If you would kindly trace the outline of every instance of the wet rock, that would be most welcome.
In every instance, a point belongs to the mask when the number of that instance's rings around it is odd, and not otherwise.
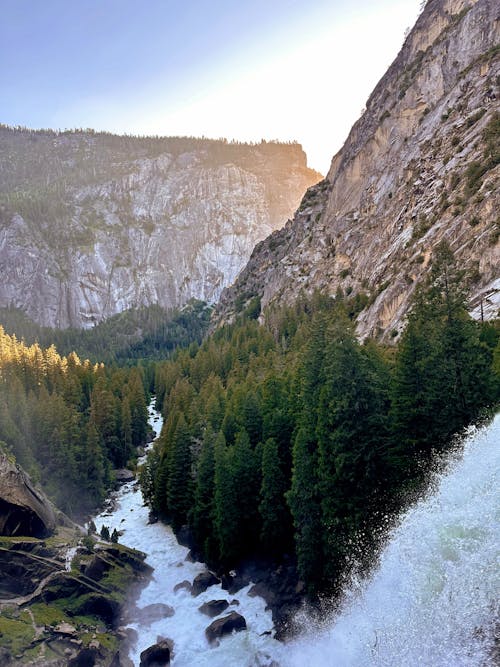
[[[140,667],[167,667],[170,663],[170,659],[173,648],[173,641],[167,639],[151,646],[140,654]]]
[[[248,593],[249,597],[263,597],[266,601],[268,605],[272,605],[276,604],[277,597],[273,590],[269,590],[268,586],[263,582],[259,582],[251,587]]]
[[[137,608],[135,616],[138,618],[141,623],[152,623],[162,619],[171,617],[175,614],[175,610],[171,606],[161,603],[154,603],[142,608]]]
[[[191,549],[187,554],[185,558],[185,561],[190,562],[195,562],[195,559],[193,555]]]
[[[234,599],[230,602],[230,606],[239,606],[240,604],[239,600],[235,599]]]
[[[176,532],[176,536],[178,543],[189,548],[192,548],[196,541],[194,540],[192,532],[188,525],[184,525]]]
[[[81,650],[75,657],[68,661],[68,667],[93,667],[96,663],[98,653],[95,647],[89,647]]]
[[[145,554],[131,549],[125,549],[112,545],[108,545],[103,548],[103,550],[106,554],[118,560],[120,563],[130,565],[135,572],[147,574],[152,574],[153,568],[145,562]]]
[[[221,587],[225,590],[227,590],[230,594],[234,594],[246,586],[249,582],[248,578],[237,574],[228,573],[221,576]]]
[[[247,629],[245,618],[236,612],[232,611],[229,615],[222,618],[214,620],[206,629],[205,632],[207,638],[210,643],[213,643],[222,637],[237,632]]]
[[[148,524],[154,524],[158,522],[158,517],[154,510],[150,510],[149,512],[148,519]]]
[[[12,548],[8,551],[0,551],[0,596],[5,598],[14,597],[21,595],[26,595],[34,591],[39,581],[48,575],[54,570],[51,564],[32,557],[31,554],[18,551],[14,551]]]
[[[92,593],[82,599],[82,601],[75,611],[79,614],[96,616],[104,621],[107,625],[112,626],[114,625],[119,615],[120,607],[119,603],[114,599],[103,594],[96,593]]]
[[[112,568],[112,564],[107,561],[99,555],[95,555],[89,563],[90,564],[86,565],[83,571],[86,576],[95,581],[99,581],[104,575],[107,572]]]
[[[52,533],[56,525],[56,517],[50,501],[40,492],[35,489],[28,475],[2,452],[0,452],[0,535],[13,536],[29,536],[42,538]]]
[[[191,592],[193,596],[196,596],[207,590],[211,586],[220,583],[220,580],[211,572],[207,571],[199,574],[195,578],[192,585],[192,590]]]
[[[228,608],[229,604],[226,600],[213,600],[207,602],[203,604],[199,607],[199,611],[204,614],[212,618],[219,615],[223,612]]]
[[[0,647],[0,665],[8,665],[10,662],[12,657],[10,652],[8,649]]]
[[[135,476],[134,472],[128,469],[122,468],[124,469],[118,469],[114,471],[116,482],[119,484],[123,484],[134,480]]]
[[[192,592],[192,585],[189,581],[185,580],[175,585],[173,589],[174,593],[180,590],[187,590],[188,592]]]

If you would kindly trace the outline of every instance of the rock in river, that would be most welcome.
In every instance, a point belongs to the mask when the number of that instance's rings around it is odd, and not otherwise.
[[[207,590],[211,586],[220,583],[220,580],[211,572],[207,571],[199,574],[195,578],[192,585],[192,595],[196,596]]]
[[[208,616],[212,618],[219,615],[223,612],[228,608],[229,604],[226,600],[213,600],[207,602],[203,604],[199,607],[199,611]]]
[[[232,611],[229,615],[222,618],[214,620],[206,629],[205,632],[207,638],[210,643],[213,643],[222,637],[230,634],[233,632],[237,632],[247,629],[245,618],[236,612]]]
[[[167,639],[160,642],[149,647],[140,654],[140,667],[167,667],[170,663],[170,659],[173,647],[173,642]]]

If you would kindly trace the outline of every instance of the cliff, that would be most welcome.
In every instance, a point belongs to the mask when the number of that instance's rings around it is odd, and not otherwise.
[[[416,285],[424,278],[430,265],[433,249],[442,238],[448,241],[456,256],[472,275],[471,306],[474,316],[495,317],[500,303],[500,274],[498,172],[500,124],[499,107],[499,5],[493,0],[430,0],[407,38],[400,53],[369,98],[365,112],[354,125],[341,151],[333,158],[327,178],[308,190],[292,220],[258,245],[234,285],[223,292],[214,321],[230,321],[252,296],[260,296],[264,308],[275,302],[292,302],[299,292],[310,293],[316,289],[334,296],[338,288],[366,304],[358,319],[358,335],[395,335],[401,328]]]
[[[318,173],[307,168],[305,154],[298,144],[263,143],[250,145],[200,139],[121,137],[89,131],[68,132],[34,131],[0,126],[0,306],[18,306],[39,324],[58,327],[86,327],[129,308],[157,304],[167,308],[182,305],[193,297],[210,302],[217,301],[222,289],[233,282],[257,242],[279,227],[297,206],[305,189],[321,177]]]
[[[0,447],[0,536],[22,536],[43,537],[49,534],[54,530],[56,523],[55,515],[51,502],[40,492],[35,489],[30,479],[18,465]]]

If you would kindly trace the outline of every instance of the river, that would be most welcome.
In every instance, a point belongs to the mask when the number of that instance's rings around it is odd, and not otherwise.
[[[185,579],[192,581],[196,575],[206,569],[203,564],[184,561],[188,550],[179,545],[169,527],[160,523],[148,525],[148,509],[135,482],[124,485],[116,495],[114,509],[95,518],[98,530],[103,523],[122,532],[121,543],[147,552],[147,561],[154,569],[154,577],[138,599],[139,608],[159,601],[175,608],[174,616],[152,624],[130,623],[140,637],[130,657],[138,666],[140,652],[163,636],[174,640],[174,667],[254,667],[274,664],[284,667],[481,667],[497,664],[492,652],[495,621],[498,617],[500,523],[499,519],[500,419],[499,414],[489,426],[479,429],[471,428],[463,446],[451,460],[446,470],[437,476],[429,493],[402,516],[398,525],[389,536],[376,569],[366,580],[353,582],[346,592],[344,602],[337,616],[318,621],[304,614],[299,622],[305,632],[284,646],[265,633],[272,631],[272,619],[261,598],[248,596],[249,586],[232,596],[216,585],[196,598],[184,590],[174,593],[174,586]],[[222,640],[218,648],[209,647],[203,630],[212,621],[197,610],[204,601],[223,598],[230,602],[236,598],[240,604],[234,608],[246,618],[248,630]],[[161,429],[161,418],[150,405],[150,421],[157,435]]]
[[[134,665],[139,665],[141,652],[156,642],[158,637],[171,638],[174,642],[174,657],[171,663],[176,667],[263,667],[271,664],[270,656],[276,652],[279,645],[268,633],[273,633],[271,612],[265,610],[266,602],[261,598],[248,596],[251,584],[232,596],[217,584],[195,598],[184,588],[174,593],[175,585],[186,580],[192,582],[196,575],[207,570],[205,564],[186,561],[188,549],[178,543],[170,527],[160,522],[149,524],[149,509],[144,503],[138,482],[125,483],[112,497],[110,507],[94,518],[98,532],[105,525],[120,532],[120,543],[147,553],[146,562],[154,568],[153,578],[143,590],[137,602],[139,609],[158,602],[172,606],[175,611],[174,616],[151,623],[144,623],[137,620],[128,624],[138,632],[138,640],[130,655]],[[205,637],[205,629],[213,620],[199,611],[199,606],[208,601],[225,599],[230,603],[237,599],[240,604],[228,608],[221,616],[233,610],[244,616],[248,629],[223,639],[218,647],[210,646]],[[155,410],[153,400],[149,406],[149,421],[157,438],[162,427],[162,416]]]

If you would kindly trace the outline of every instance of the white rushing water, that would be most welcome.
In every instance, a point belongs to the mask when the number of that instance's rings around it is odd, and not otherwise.
[[[139,639],[130,656],[135,665],[139,665],[141,652],[158,641],[158,637],[169,638],[174,641],[174,657],[171,663],[176,667],[263,667],[271,662],[270,654],[277,651],[278,643],[268,633],[273,631],[271,612],[265,610],[265,601],[259,597],[250,597],[248,593],[251,584],[232,596],[218,585],[210,587],[207,591],[195,597],[185,590],[173,591],[175,585],[185,580],[192,582],[195,576],[207,569],[204,564],[185,561],[188,549],[179,545],[170,527],[159,522],[148,524],[149,510],[144,504],[137,482],[131,482],[122,486],[113,498],[112,508],[103,512],[94,519],[98,530],[104,525],[121,532],[120,543],[147,553],[146,562],[154,568],[153,578],[143,590],[137,603],[138,608],[143,608],[153,603],[162,603],[174,607],[174,616],[151,623],[133,622],[128,626],[137,630]],[[208,601],[223,599],[229,601],[238,600],[239,606],[230,606],[221,616],[234,610],[243,615],[247,623],[247,630],[222,639],[218,647],[210,647],[205,637],[205,628],[214,620],[198,611],[199,606]],[[161,416],[154,410],[153,401],[149,407],[150,422],[157,437],[162,426]]]
[[[314,632],[310,632],[285,647],[277,661],[288,667],[475,667],[498,664],[492,654],[494,623],[498,623],[500,527],[499,518],[500,414],[488,428],[471,431],[462,454],[437,481],[434,491],[408,511],[392,534],[381,556],[379,566],[369,580],[347,594],[343,609],[336,619],[327,620]]]

